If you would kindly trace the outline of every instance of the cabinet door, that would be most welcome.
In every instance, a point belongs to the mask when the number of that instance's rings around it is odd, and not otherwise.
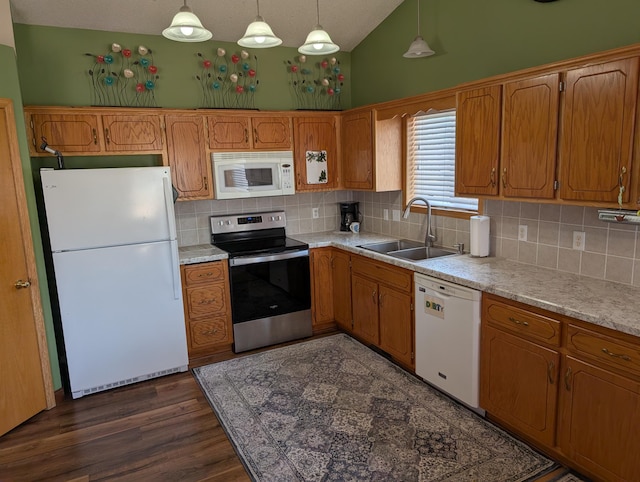
[[[399,362],[410,368],[414,368],[414,340],[412,300],[411,295],[380,285],[379,304],[380,344],[380,348],[391,355]]]
[[[60,151],[63,155],[69,153],[93,153],[102,151],[101,141],[98,136],[100,131],[98,116],[89,114],[32,114],[31,119],[35,139],[36,153],[41,154],[39,147],[44,136],[50,148]]]
[[[633,58],[567,71],[566,90],[562,118],[562,132],[560,140],[560,198],[570,200],[617,202],[620,184],[624,185],[623,202],[628,202],[638,83],[638,58]]]
[[[103,115],[102,118],[105,137],[105,147],[107,151],[114,152],[147,151],[162,151],[163,146],[162,139],[162,135],[161,116],[141,115]]]
[[[345,114],[342,120],[342,132],[341,136],[343,184],[346,189],[373,189],[373,139],[372,112]]]
[[[501,99],[501,86],[497,85],[489,87],[460,92],[457,95],[455,189],[456,195],[498,195],[498,175]]]
[[[296,191],[309,191],[333,189],[337,187],[338,172],[336,132],[336,119],[334,115],[323,117],[294,118],[294,148],[296,180]],[[316,167],[320,164],[315,158],[307,158],[307,151],[326,151],[326,161],[321,168]]]
[[[253,134],[253,149],[260,150],[288,150],[292,148],[291,131],[291,121],[289,117],[254,117],[251,119]]]
[[[180,200],[213,199],[213,194],[211,184],[211,164],[205,150],[204,120],[202,116],[196,115],[172,115],[165,118],[167,138],[169,164],[171,168],[173,184],[178,191]]]
[[[557,137],[559,102],[559,74],[551,74],[532,79],[510,82],[504,85],[503,102],[503,114],[502,145],[500,167],[501,191],[504,196],[524,198],[553,198],[556,163]]]
[[[318,248],[311,251],[311,275],[313,314],[313,322],[314,328],[319,325],[334,322],[333,296],[332,275],[332,252],[331,248]]]
[[[486,411],[517,429],[550,447],[555,446],[555,422],[558,388],[559,353],[493,328],[483,323],[481,341],[480,404]]]
[[[343,330],[350,331],[352,328],[352,308],[350,256],[348,254],[338,250],[332,250],[332,274],[333,296],[334,316],[337,323]]]
[[[559,444],[563,452],[570,458],[593,474],[604,480],[620,482],[640,480],[640,438],[638,434],[640,427],[640,383],[567,356],[564,361],[561,395],[561,408],[559,419]]]
[[[249,136],[251,131],[250,119],[248,117],[232,116],[207,116],[209,139],[209,145],[210,149],[249,150],[251,145]]]
[[[377,283],[370,281],[355,274],[351,277],[352,285],[353,333],[365,341],[377,345],[379,344],[378,302],[378,287]]]

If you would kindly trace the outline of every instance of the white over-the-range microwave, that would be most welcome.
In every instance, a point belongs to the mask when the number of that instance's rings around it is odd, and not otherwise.
[[[227,199],[289,195],[295,194],[293,155],[292,151],[266,151],[264,152],[213,152],[211,156],[213,166],[215,195],[216,199]]]

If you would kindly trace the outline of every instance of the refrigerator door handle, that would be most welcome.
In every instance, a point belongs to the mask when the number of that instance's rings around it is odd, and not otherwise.
[[[168,175],[163,176],[163,184],[165,195],[165,201],[167,217],[169,229],[169,240],[176,240],[177,238],[176,224],[174,215],[172,215],[173,211],[173,197],[172,186]]]
[[[173,283],[174,299],[177,300],[181,298],[181,284],[179,268],[178,241],[174,239],[170,241],[171,260],[172,278]]]

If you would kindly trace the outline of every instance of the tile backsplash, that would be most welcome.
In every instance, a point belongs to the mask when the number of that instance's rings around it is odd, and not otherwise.
[[[637,226],[602,222],[598,220],[598,208],[490,200],[484,202],[484,213],[491,218],[490,254],[525,263],[602,279],[640,286],[640,239]],[[379,193],[355,191],[336,191],[319,193],[303,193],[289,196],[220,201],[214,200],[183,202],[175,204],[180,246],[210,243],[209,218],[212,215],[285,209],[287,217],[287,234],[293,236],[297,234],[339,230],[339,201],[358,201],[362,217],[362,230],[417,240],[424,240],[426,229],[426,215],[412,212],[407,220],[402,218],[402,191]],[[442,216],[434,216],[433,225],[437,245],[450,246],[462,242],[469,251],[470,235],[470,221]],[[573,249],[573,232],[584,233],[584,250]],[[520,225],[527,226],[527,241],[517,240]],[[319,218],[313,218],[313,208],[318,208]]]

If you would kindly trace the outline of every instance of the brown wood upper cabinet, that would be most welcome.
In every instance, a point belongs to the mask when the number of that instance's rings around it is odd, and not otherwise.
[[[337,133],[337,116],[333,114],[324,114],[306,117],[297,117],[293,119],[294,126],[293,130],[294,138],[294,158],[296,178],[296,191],[313,191],[333,189],[337,188],[338,184]],[[307,151],[326,151],[326,168],[324,172],[324,183],[320,175],[316,178],[310,178],[310,164],[316,161],[307,159]]]
[[[377,120],[376,111],[371,109],[361,109],[347,112],[342,115],[341,138],[342,154],[341,158],[343,179],[340,186],[349,189],[357,189],[377,191],[385,191],[400,190],[402,186],[402,119],[398,117],[381,120]]]
[[[621,185],[623,189],[622,203],[628,203],[630,199],[633,148],[637,105],[639,60],[635,57],[556,71],[533,77],[520,78],[500,84],[463,91],[457,94],[456,194],[461,195],[496,196],[507,198],[550,199],[584,202],[617,203]]]
[[[212,176],[212,166],[205,148],[204,116],[196,114],[180,114],[178,115],[169,115],[165,117],[167,141],[168,161],[171,168],[173,185],[179,193],[179,200],[213,199]]]
[[[291,128],[291,118],[287,116],[266,115],[256,116],[250,116],[244,115],[211,115],[207,116],[209,139],[209,149],[214,150],[288,150],[292,149]]]
[[[161,115],[144,113],[139,111],[113,109],[103,110],[76,108],[72,109],[50,108],[35,108],[25,107],[25,113],[27,124],[31,130],[30,155],[35,156],[49,156],[50,154],[41,150],[42,137],[46,138],[48,145],[64,154],[82,155],[148,153],[163,154],[163,128]]]

